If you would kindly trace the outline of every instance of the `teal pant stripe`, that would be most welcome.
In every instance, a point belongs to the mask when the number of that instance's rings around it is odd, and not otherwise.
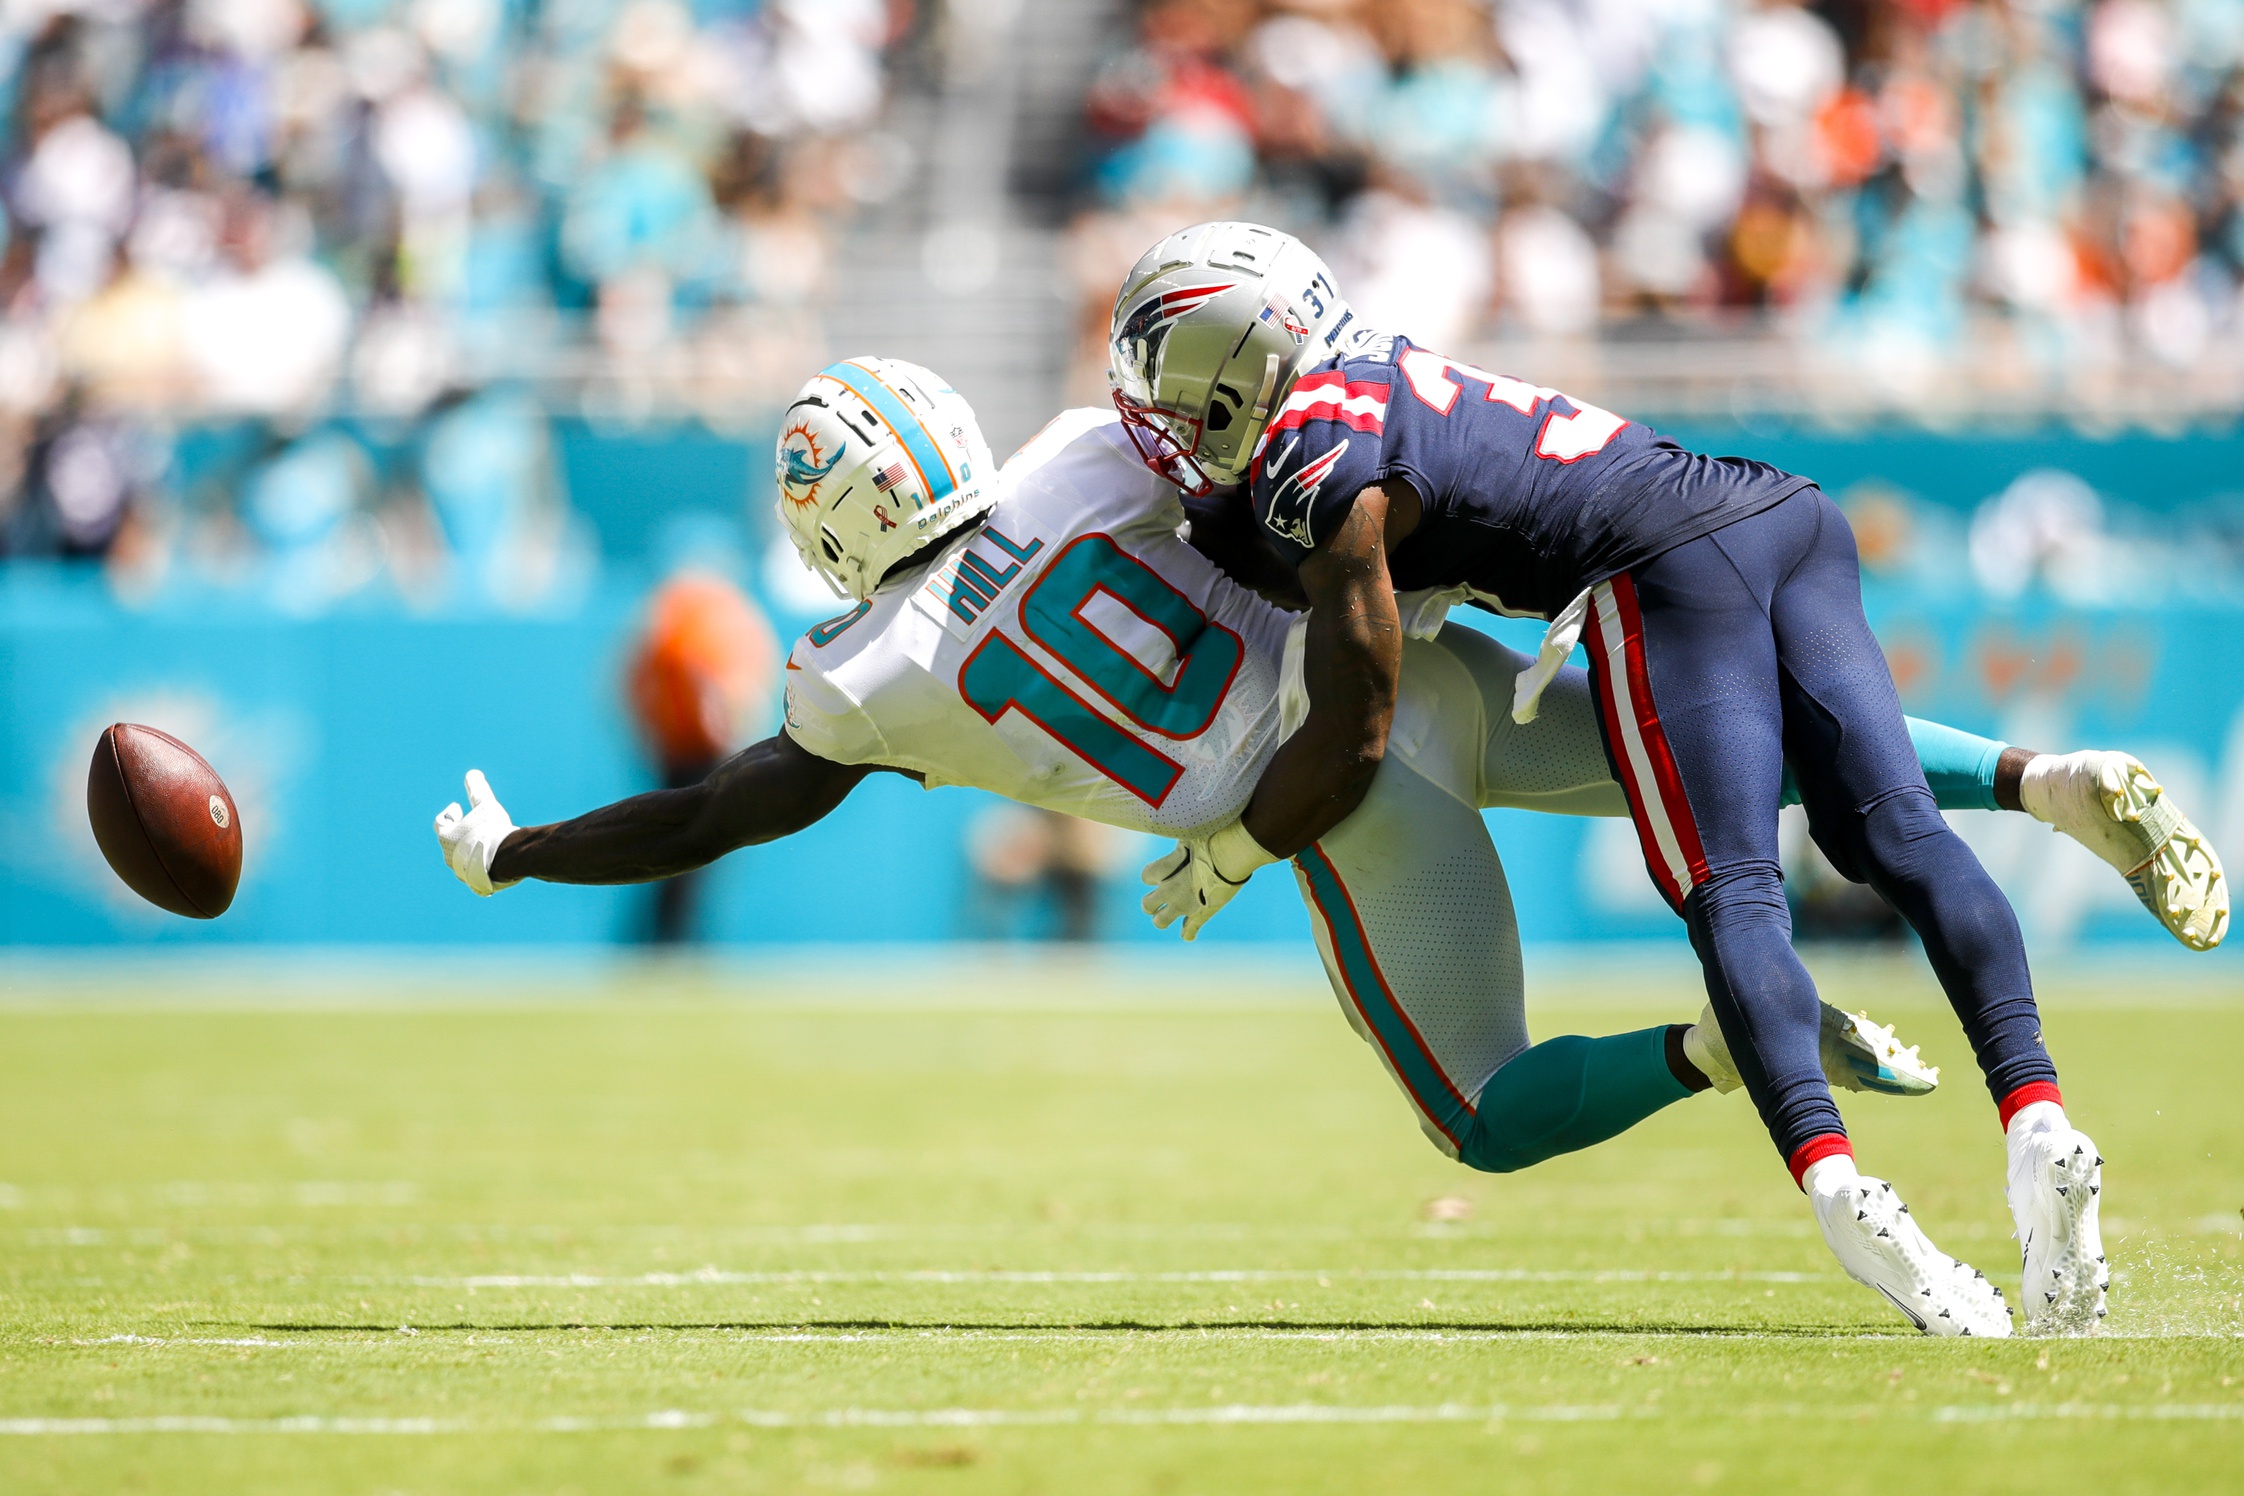
[[[1353,903],[1328,858],[1314,843],[1296,858],[1309,882],[1315,904],[1328,929],[1331,945],[1351,997],[1421,1112],[1461,1150],[1473,1121],[1472,1107],[1434,1060],[1415,1027],[1397,1005],[1377,965]]]
[[[1664,1026],[1603,1037],[1561,1036],[1530,1047],[1505,1064],[1486,1085],[1459,1154],[1461,1162],[1485,1172],[1511,1172],[1612,1138],[1659,1110],[1692,1094],[1667,1066]]]
[[[920,421],[881,381],[859,366],[844,361],[830,366],[823,373],[851,390],[897,433],[921,474],[926,486],[928,504],[933,505],[950,496],[957,485],[951,469]]]
[[[1906,716],[1905,721],[1921,765],[1939,810],[2000,810],[1994,792],[1996,765],[2008,744],[1970,734],[1941,723]],[[1800,804],[1800,795],[1788,764],[1783,778],[1783,805]]]

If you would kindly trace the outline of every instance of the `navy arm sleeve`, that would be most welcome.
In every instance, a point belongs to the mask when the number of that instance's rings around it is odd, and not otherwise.
[[[1317,419],[1272,435],[1252,482],[1251,495],[1255,514],[1272,536],[1278,548],[1296,567],[1340,525],[1361,492],[1378,481],[1382,445],[1378,433],[1355,431],[1341,421]]]

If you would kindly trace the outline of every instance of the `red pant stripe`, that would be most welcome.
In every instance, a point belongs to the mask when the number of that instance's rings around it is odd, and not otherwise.
[[[1625,574],[1613,579],[1613,593],[1622,619],[1631,696],[1636,705],[1640,730],[1681,852],[1689,872],[1685,892],[1706,878],[1707,868],[1703,848],[1670,745],[1658,720],[1643,641],[1642,619],[1633,579]]]
[[[1601,712],[1651,877],[1669,903],[1680,912],[1683,901],[1706,872],[1704,854],[1672,754],[1653,708],[1633,587],[1625,575],[1593,588],[1591,614],[1586,630],[1595,658],[1594,680]]]

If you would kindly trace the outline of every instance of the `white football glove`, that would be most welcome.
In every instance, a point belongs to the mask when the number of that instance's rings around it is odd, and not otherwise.
[[[521,880],[493,884],[489,870],[506,836],[516,828],[480,770],[469,770],[464,779],[469,808],[464,814],[458,802],[449,805],[435,817],[434,828],[448,866],[475,894],[486,897]]]
[[[1182,938],[1192,942],[1201,928],[1242,888],[1256,869],[1279,860],[1262,847],[1239,821],[1234,821],[1204,840],[1182,841],[1170,852],[1146,866],[1141,879],[1152,888],[1140,905],[1160,930],[1182,921]]]

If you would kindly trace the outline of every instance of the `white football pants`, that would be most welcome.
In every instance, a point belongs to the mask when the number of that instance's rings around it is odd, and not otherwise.
[[[1295,859],[1295,871],[1325,967],[1344,1013],[1410,1099],[1430,1140],[1455,1158],[1489,1077],[1529,1045],[1519,936],[1505,873],[1479,810],[1500,805],[1569,814],[1626,817],[1629,809],[1603,754],[1587,672],[1567,668],[1545,689],[1536,721],[1516,725],[1510,714],[1514,676],[1531,661],[1487,635],[1450,624],[1432,642],[1406,638],[1390,747],[1363,802],[1347,819]]]

